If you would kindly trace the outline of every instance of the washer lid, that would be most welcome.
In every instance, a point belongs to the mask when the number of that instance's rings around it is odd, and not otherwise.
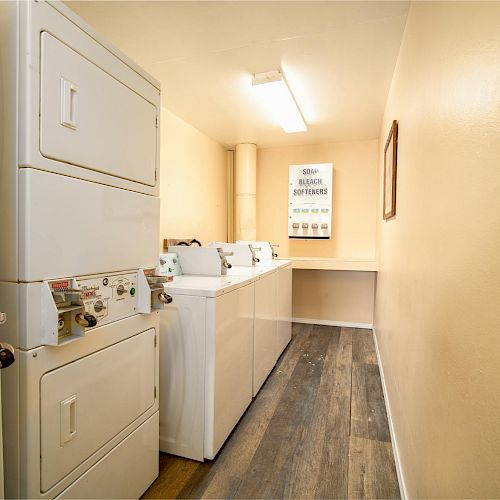
[[[219,277],[207,276],[180,275],[182,276],[174,276],[173,281],[164,284],[165,293],[184,295],[189,295],[211,297],[216,297],[234,290],[241,287],[252,283],[255,279],[253,275],[241,276],[217,276]]]
[[[255,265],[256,266],[233,266],[232,268],[227,270],[227,275],[230,277],[240,277],[251,276],[255,279],[260,279],[266,275],[276,272],[277,267],[267,267]]]
[[[285,267],[293,262],[291,260],[283,259],[276,259],[274,260],[261,260],[260,262],[256,263],[255,267],[260,268],[280,268]]]

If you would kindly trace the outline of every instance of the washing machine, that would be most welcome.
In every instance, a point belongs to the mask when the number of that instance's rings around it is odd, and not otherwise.
[[[116,273],[66,278],[32,283],[10,284],[0,283],[2,310],[8,319],[0,328],[2,339],[15,346],[16,363],[3,370],[2,382],[5,482],[7,498],[138,498],[158,476],[158,344],[159,318],[153,304],[167,302],[157,287],[155,292],[141,269]]]
[[[237,240],[235,244],[240,244],[251,245],[254,250],[256,257],[260,259],[260,261],[269,261],[279,257],[275,250],[275,249],[280,247],[278,244],[274,244],[268,241],[256,240]]]
[[[266,260],[260,257],[260,261],[254,265],[258,269],[269,268],[276,269],[276,329],[275,358],[278,359],[291,340],[292,328],[292,261],[285,259],[272,259]]]
[[[212,243],[208,246],[220,248],[231,266],[226,272],[228,276],[252,276],[255,281],[255,307],[253,395],[257,394],[274,367],[279,357],[291,340],[292,294],[292,263],[288,260],[273,259],[273,250],[271,244],[267,242],[252,241],[236,244],[220,242]]]
[[[277,337],[277,282],[278,274],[277,269],[252,266],[244,267],[232,266],[226,273],[231,277],[250,277],[254,283],[254,301],[255,305],[254,314],[253,353],[253,366],[252,395],[255,397],[274,367],[278,358],[276,349]]]
[[[253,277],[218,277],[181,275],[173,277],[173,281],[164,285],[165,292],[174,299],[160,314],[160,449],[165,452],[200,461],[214,458],[252,400],[253,376],[254,292]]]
[[[8,376],[2,389],[4,435],[6,496],[20,498],[138,498],[158,475],[158,344],[159,318],[152,299],[162,304],[167,301],[158,288],[153,290],[142,269],[121,272],[68,278],[8,286],[0,283],[0,296],[8,318],[9,329],[2,328],[2,337],[16,347],[16,363],[2,371]]]
[[[267,251],[264,255],[257,253],[259,260],[255,265],[256,269],[265,268],[277,269],[276,284],[276,307],[277,321],[276,332],[275,355],[276,359],[278,359],[291,340],[292,326],[292,261],[285,259],[277,259],[272,257],[272,246],[271,252]],[[258,244],[263,242],[255,242]]]
[[[158,313],[153,311],[162,291],[153,292],[143,269],[156,266],[159,225],[159,129],[160,87],[156,81],[83,22],[63,2],[38,1],[0,2],[0,63],[2,70],[0,133],[1,152],[0,185],[0,341],[14,345],[16,362],[2,371],[2,385],[5,492],[8,498],[138,498],[158,474]]]

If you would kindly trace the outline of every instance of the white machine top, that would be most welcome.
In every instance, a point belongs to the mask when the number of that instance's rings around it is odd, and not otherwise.
[[[181,275],[179,276],[174,276],[173,281],[164,284],[164,289],[166,293],[181,295],[185,295],[211,297],[217,297],[253,282],[255,278],[251,275],[241,276],[203,276]]]
[[[257,268],[281,268],[291,264],[292,262],[291,260],[281,259],[276,259],[272,260],[262,260],[254,265]]]
[[[257,280],[264,275],[291,264],[290,260],[281,259],[283,260],[273,260],[265,261],[257,263],[253,266],[234,266],[227,270],[227,276],[254,276]]]
[[[246,276],[251,277],[255,280],[259,279],[263,277],[268,274],[275,272],[277,269],[277,267],[263,266],[259,267],[255,266],[234,266],[227,270],[227,277],[244,277]]]

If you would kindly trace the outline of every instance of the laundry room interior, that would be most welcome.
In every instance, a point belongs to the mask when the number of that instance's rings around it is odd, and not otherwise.
[[[500,1],[87,1],[11,0],[0,2],[0,425],[0,498],[240,498],[461,499],[500,498],[500,29]]]

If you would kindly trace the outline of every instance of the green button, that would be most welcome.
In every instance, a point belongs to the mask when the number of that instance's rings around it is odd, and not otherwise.
[[[130,290],[130,294],[131,296],[135,295],[136,290],[134,289],[136,288],[131,288]]]

